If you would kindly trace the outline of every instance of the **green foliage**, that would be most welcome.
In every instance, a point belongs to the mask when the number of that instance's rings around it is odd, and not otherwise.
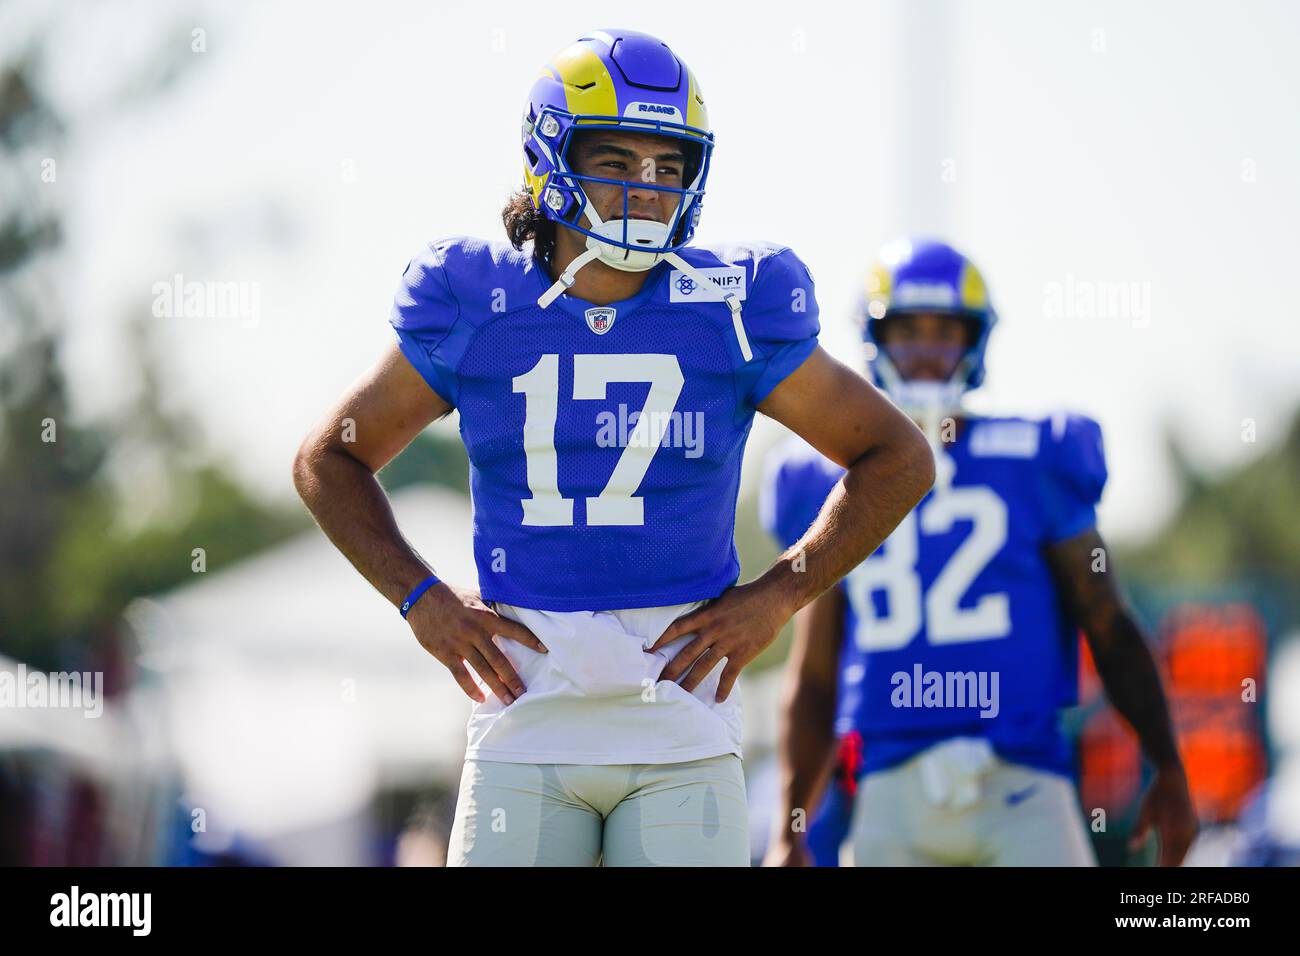
[[[458,437],[439,434],[436,425],[434,430],[425,430],[378,474],[380,482],[389,494],[410,485],[428,483],[444,487],[469,495],[469,460],[463,443]]]
[[[111,633],[132,597],[163,591],[193,579],[191,550],[203,547],[209,572],[258,551],[309,525],[303,512],[268,505],[253,498],[225,468],[213,463],[188,464],[191,439],[180,421],[163,412],[151,388],[141,392],[150,414],[136,407],[114,421],[77,422],[69,411],[64,380],[55,357],[53,332],[25,322],[22,341],[0,360],[0,542],[0,651],[39,666],[55,666],[60,648]],[[155,455],[163,466],[163,479],[177,505],[154,516],[140,529],[123,528],[123,495],[109,479],[108,463],[122,452]]]
[[[1185,489],[1183,500],[1167,525],[1149,541],[1120,555],[1125,574],[1202,586],[1246,576],[1256,576],[1300,582],[1300,452],[1300,411],[1296,412],[1284,441],[1245,465],[1213,480],[1201,475],[1175,451]]]
[[[228,472],[212,464],[173,478],[186,486],[181,496],[191,502],[181,515],[170,514],[133,533],[116,528],[117,498],[94,488],[80,496],[48,567],[51,592],[62,597],[51,610],[55,630],[61,633],[78,632],[96,621],[113,621],[134,597],[159,593],[194,580],[194,550],[201,547],[206,572],[211,573],[271,546],[310,526],[304,513],[274,509],[253,498]]]
[[[159,592],[193,579],[192,550],[203,547],[208,572],[240,560],[310,525],[304,513],[259,502],[220,464],[201,460],[195,423],[165,406],[148,324],[128,326],[134,366],[121,374],[137,388],[130,407],[114,417],[90,421],[73,413],[58,352],[65,317],[58,279],[64,216],[56,190],[36,188],[0,193],[0,651],[39,667],[57,667],[64,656],[97,641],[114,642],[123,609],[136,596]],[[43,94],[39,30],[30,49],[15,50],[0,68],[0,174],[11,164],[30,177],[39,157],[62,156],[66,123]],[[125,499],[133,496],[112,481],[112,465],[157,461],[156,478],[170,493],[145,523],[132,529],[123,519]],[[142,63],[140,77],[125,92],[132,97],[146,97],[175,79],[178,53],[173,51]]]

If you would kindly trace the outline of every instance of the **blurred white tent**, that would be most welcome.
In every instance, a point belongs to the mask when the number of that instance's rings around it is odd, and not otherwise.
[[[144,722],[160,718],[184,787],[186,805],[202,810],[211,845],[232,834],[270,851],[280,863],[367,862],[363,821],[372,798],[382,789],[456,783],[463,754],[468,700],[443,666],[420,647],[405,623],[317,529],[312,529],[276,548],[156,598],[135,602],[127,616],[141,643],[141,674],[136,711]],[[400,528],[448,582],[473,586],[477,579],[471,552],[471,510],[464,495],[422,486],[401,491],[391,498]],[[350,836],[330,832],[340,825]]]

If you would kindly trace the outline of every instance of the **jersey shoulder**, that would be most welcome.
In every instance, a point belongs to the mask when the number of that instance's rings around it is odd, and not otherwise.
[[[536,300],[534,269],[538,268],[531,255],[499,242],[488,242],[463,235],[429,241],[408,263],[396,289],[388,320],[397,335],[399,348],[432,389],[453,406],[459,403],[458,367],[473,336],[484,323]]]
[[[1061,411],[1049,415],[1028,417],[1010,416],[979,418],[972,422],[968,450],[972,464],[999,459],[1021,459],[1025,467],[1020,472],[1039,505],[1048,540],[1064,540],[1095,524],[1095,507],[1100,500],[1107,478],[1107,472],[1100,425],[1087,415]]]
[[[806,265],[789,247],[767,242],[747,242],[683,249],[682,257],[714,283],[738,294],[742,308],[735,333],[749,348],[748,354],[737,353],[739,372],[737,383],[747,404],[756,407],[816,349],[820,318],[812,277]],[[668,283],[670,303],[698,302],[693,277],[674,269]],[[710,309],[711,318],[732,332],[734,319],[724,306]]]
[[[760,240],[738,241],[686,246],[678,254],[696,267],[723,266],[743,266],[752,272],[753,268],[767,259],[784,254],[793,256],[793,252],[788,245]]]
[[[1045,454],[1044,466],[1061,481],[1068,485],[1082,499],[1094,504],[1099,501],[1108,476],[1101,427],[1097,421],[1085,415],[1063,411],[1043,417],[1040,424],[1044,437]]]
[[[737,290],[749,309],[770,304],[774,301],[781,306],[789,305],[793,290],[800,289],[806,305],[811,307],[812,319],[816,319],[813,279],[807,265],[792,249],[785,245],[763,241],[723,243],[696,247],[687,247],[678,254],[698,270],[727,270],[744,277],[742,287]],[[805,309],[793,314],[808,315],[809,310]],[[715,273],[710,276],[717,283],[720,277]]]
[[[1094,419],[1082,414],[1061,411],[1041,416],[979,416],[971,419],[968,447],[972,458],[1026,459],[1044,468],[1060,470],[1076,470],[1095,476],[1100,471],[1104,478],[1104,458],[1100,425]]]
[[[500,314],[528,304],[531,300],[523,293],[525,284],[534,280],[531,273],[539,267],[528,251],[515,250],[509,243],[488,241],[468,236],[451,236],[430,241],[408,262],[395,297],[390,322],[396,329],[419,331],[426,333],[447,332],[459,321]]]

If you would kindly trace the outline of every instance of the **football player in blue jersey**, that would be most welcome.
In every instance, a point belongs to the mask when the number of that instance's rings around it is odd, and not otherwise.
[[[888,246],[869,279],[862,314],[875,379],[925,431],[936,454],[935,487],[877,551],[798,615],[788,669],[780,738],[782,805],[765,862],[776,865],[835,865],[844,846],[858,865],[1095,865],[1074,787],[1072,751],[1059,723],[1061,709],[1076,701],[1079,628],[1086,636],[1110,701],[1135,729],[1154,770],[1133,837],[1157,830],[1162,864],[1178,864],[1197,828],[1157,669],[1138,625],[1119,592],[1106,546],[1096,531],[1094,509],[1106,479],[1100,428],[1086,416],[1058,415],[1042,419],[976,416],[963,409],[962,396],[983,380],[985,350],[996,316],[981,274],[969,260],[943,242],[902,240]],[[793,439],[769,460],[761,504],[764,524],[785,546],[800,540],[843,470],[800,439]],[[806,810],[820,808],[805,831]]]
[[[307,437],[295,461],[295,484],[325,532],[365,577],[401,611],[423,647],[448,668],[473,702],[448,862],[454,865],[748,865],[749,856],[736,677],[794,614],[875,549],[933,483],[933,457],[921,432],[863,377],[822,352],[812,278],[789,248],[760,242],[708,249],[690,246],[704,197],[714,140],[697,80],[680,58],[658,39],[629,31],[596,31],[558,53],[533,85],[522,121],[524,186],[503,211],[509,245],[459,237],[432,241],[406,266],[389,319],[397,342]],[[756,410],[783,423],[847,471],[806,534],[761,577],[739,586],[733,524],[743,451]],[[455,408],[470,462],[478,591],[442,582],[401,535],[374,474],[423,429]]]

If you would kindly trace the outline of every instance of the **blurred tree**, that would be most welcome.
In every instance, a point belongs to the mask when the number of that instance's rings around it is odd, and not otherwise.
[[[1246,576],[1300,583],[1300,448],[1300,410],[1296,411],[1284,441],[1246,464],[1215,479],[1202,474],[1174,444],[1171,449],[1184,486],[1183,499],[1170,521],[1152,539],[1119,555],[1126,573],[1202,586]]]
[[[80,490],[93,481],[105,458],[105,436],[69,422],[66,387],[57,358],[57,330],[48,313],[50,302],[40,266],[58,247],[62,231],[56,214],[38,187],[39,170],[26,169],[27,188],[5,188],[0,195],[0,339],[0,536],[0,648],[23,650],[50,634],[52,597],[45,572]],[[40,155],[50,156],[63,133],[63,124],[32,78],[40,71],[36,50],[24,50],[10,63],[0,64],[0,142],[5,148],[0,165],[0,181],[13,185],[24,179],[18,165]]]
[[[0,64],[0,342],[0,651],[42,668],[56,668],[88,652],[113,657],[113,648],[92,645],[115,642],[121,611],[134,596],[159,591],[192,579],[192,549],[203,546],[209,571],[266,547],[309,524],[302,511],[263,504],[242,488],[227,467],[202,459],[195,422],[165,406],[147,319],[128,325],[134,366],[126,376],[138,386],[129,408],[110,418],[92,421],[73,413],[59,353],[65,315],[58,284],[64,212],[42,171],[62,154],[70,123],[43,92],[42,53],[58,26],[52,15],[31,27],[30,41]],[[127,493],[111,479],[114,460],[154,460],[162,474],[163,498],[143,526],[131,527],[122,519]],[[176,30],[164,31],[159,51],[121,79],[118,102],[144,99],[176,80],[180,61]]]
[[[65,211],[42,171],[61,158],[74,123],[43,93],[43,54],[58,25],[52,16],[32,26],[29,42],[0,64],[0,380],[0,651],[42,668],[58,668],[87,652],[112,652],[92,645],[115,641],[121,612],[133,597],[163,591],[193,579],[193,549],[202,547],[208,572],[244,558],[310,526],[305,510],[269,505],[248,493],[225,465],[204,459],[199,425],[184,412],[168,406],[148,307],[137,309],[126,326],[132,367],[122,377],[136,386],[126,409],[94,421],[74,414],[59,354],[66,314],[58,282]],[[147,100],[175,84],[190,66],[188,28],[160,29],[156,51],[108,81],[96,109],[100,113]],[[425,480],[468,493],[468,461],[459,440],[425,432],[385,469],[380,478],[390,491]],[[122,482],[120,472],[152,479],[145,485]],[[143,510],[144,522],[128,517]]]

